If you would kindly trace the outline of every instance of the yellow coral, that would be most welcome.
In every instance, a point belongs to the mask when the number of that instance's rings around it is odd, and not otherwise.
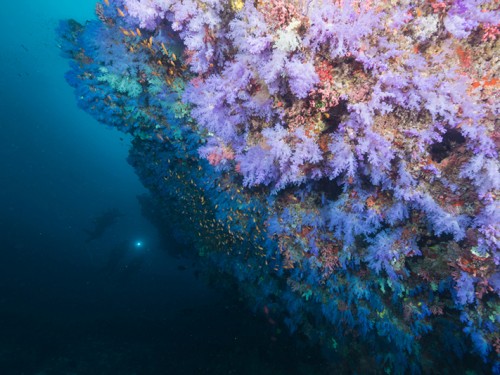
[[[244,1],[242,0],[231,0],[231,7],[233,10],[234,11],[238,11],[242,9],[244,5]]]

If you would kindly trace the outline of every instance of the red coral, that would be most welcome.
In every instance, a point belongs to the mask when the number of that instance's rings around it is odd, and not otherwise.
[[[434,305],[430,307],[431,313],[434,315],[444,315],[443,305]]]
[[[444,2],[433,2],[431,5],[434,11],[434,13],[439,13],[445,10],[446,8],[446,3]]]
[[[324,278],[328,278],[332,273],[333,271],[341,266],[338,256],[338,247],[331,244],[326,244],[320,251],[320,259],[323,265],[324,270],[323,275]]]
[[[494,25],[489,24],[485,24],[481,26],[483,30],[482,41],[486,41],[490,40],[494,41],[500,33],[500,24]]]
[[[496,337],[493,343],[493,347],[494,347],[497,354],[500,354],[500,338],[498,337]]]
[[[487,279],[483,278],[481,280],[477,282],[476,287],[476,291],[475,293],[477,298],[480,299],[486,294],[494,291],[493,287],[490,286]]]
[[[316,67],[316,71],[321,82],[328,81],[333,81],[332,68],[332,67],[329,63],[325,61],[321,61]]]
[[[235,156],[233,151],[230,149],[226,147],[217,147],[219,148],[215,148],[207,155],[207,159],[212,166],[216,166],[220,164],[223,160],[233,160]]]
[[[273,25],[275,29],[285,28],[293,19],[299,19],[302,17],[299,11],[293,3],[289,1],[285,0],[275,0],[273,1],[259,1],[258,7],[261,11],[266,21],[269,25]]]
[[[469,68],[471,65],[471,57],[470,52],[467,51],[463,49],[459,46],[458,48],[457,46],[456,52],[459,58],[460,63],[463,68]]]

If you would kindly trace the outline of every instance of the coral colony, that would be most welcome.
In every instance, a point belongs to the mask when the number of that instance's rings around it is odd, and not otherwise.
[[[500,131],[498,127],[500,13],[498,0],[412,1],[306,0],[105,0],[96,4],[97,20],[81,25],[74,21],[60,23],[61,49],[72,61],[67,80],[74,87],[79,105],[100,121],[134,136],[129,159],[165,214],[177,217],[170,229],[206,263],[236,283],[249,304],[272,315],[279,324],[321,346],[340,372],[434,373],[461,370],[500,373],[500,252],[499,165]]]

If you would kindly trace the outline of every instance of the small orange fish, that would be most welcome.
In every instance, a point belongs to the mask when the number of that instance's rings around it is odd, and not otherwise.
[[[104,0],[105,5],[107,6],[111,5],[109,3],[109,0]]]
[[[162,41],[161,46],[162,48],[164,53],[166,54],[164,55],[168,55],[168,52],[163,42]]]
[[[141,37],[142,35],[142,34],[139,28],[136,28],[137,35]]]
[[[125,17],[125,14],[123,12],[120,8],[116,8],[117,11],[119,16],[121,17]]]

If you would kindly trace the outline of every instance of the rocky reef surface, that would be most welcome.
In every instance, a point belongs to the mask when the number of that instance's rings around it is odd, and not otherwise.
[[[197,253],[198,260],[234,282],[251,307],[265,311],[266,316],[313,343],[319,343],[341,372],[431,373],[438,367],[445,373],[465,370],[500,373],[500,266],[499,147],[499,1],[473,0],[420,1],[296,0],[247,1],[235,0],[104,0],[96,4],[97,19],[82,25],[74,21],[62,22],[59,29],[62,53],[72,61],[66,80],[74,87],[79,105],[101,122],[134,136],[129,160],[165,216],[165,228]]]

